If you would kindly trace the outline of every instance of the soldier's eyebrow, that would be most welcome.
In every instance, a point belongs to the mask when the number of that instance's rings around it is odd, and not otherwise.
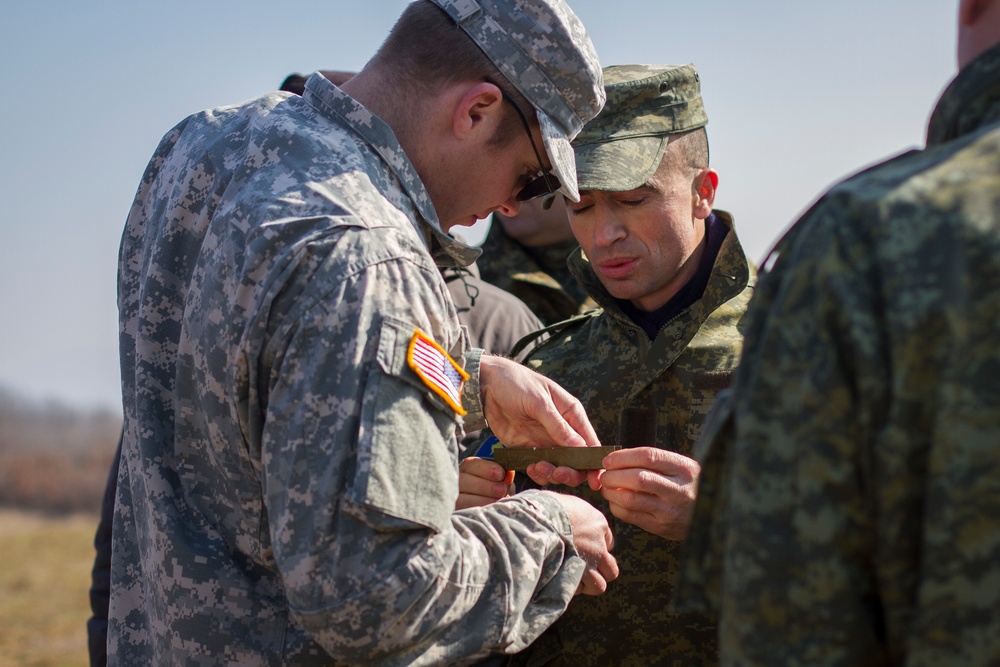
[[[658,194],[662,192],[662,188],[652,181],[647,181],[647,182],[632,190],[626,192],[634,192],[644,194]]]

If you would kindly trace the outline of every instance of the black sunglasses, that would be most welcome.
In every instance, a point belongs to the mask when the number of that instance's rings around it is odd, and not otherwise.
[[[559,179],[549,170],[541,169],[536,176],[530,179],[515,196],[518,201],[528,201],[542,196],[551,195],[557,192],[560,187]],[[521,120],[530,142],[540,167],[544,164],[533,138],[528,120],[516,102],[501,88],[502,98],[511,104]]]

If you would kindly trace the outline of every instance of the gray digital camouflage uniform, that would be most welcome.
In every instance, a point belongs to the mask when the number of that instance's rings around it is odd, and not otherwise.
[[[559,614],[577,589],[585,565],[573,549],[570,525],[558,502],[539,494],[457,514],[457,440],[462,404],[469,429],[483,425],[477,378],[480,350],[470,349],[436,262],[466,265],[479,253],[442,233],[422,182],[386,124],[318,74],[309,79],[303,98],[274,93],[254,101],[192,115],[167,133],[147,166],[123,235],[118,273],[125,428],[114,524],[109,639],[111,665],[449,664],[486,651],[522,648]],[[553,37],[538,45],[550,75],[520,84],[528,99],[545,101],[554,77],[585,79],[600,93],[599,67],[583,28],[564,4],[529,3],[526,14],[515,14],[499,0],[486,0],[504,21],[539,13]],[[468,371],[460,405],[413,367],[418,328]],[[545,120],[546,146],[570,139],[604,100],[575,90],[553,101]],[[493,57],[510,47],[490,12],[468,15],[476,3],[436,1],[456,13],[466,29],[487,31],[477,43]],[[577,47],[587,62],[561,58]],[[540,67],[517,61],[519,71]]]
[[[963,666],[1000,664],[1000,289],[1000,46],[965,67],[945,92],[931,118],[926,149],[909,152],[850,178],[827,193],[779,243],[774,268],[761,279],[748,319],[744,359],[730,397],[721,397],[697,447],[703,470],[679,599],[682,609],[709,610],[720,617],[720,656],[724,665],[856,666],[860,665]]]
[[[740,355],[742,336],[740,324],[752,293],[754,270],[747,262],[728,213],[715,211],[718,220],[730,230],[718,255],[710,281],[701,300],[666,325],[652,342],[622,311],[601,285],[580,252],[571,259],[574,273],[602,308],[557,327],[550,340],[531,352],[525,363],[555,380],[582,401],[603,445],[656,446],[690,456],[701,425],[719,391],[727,387]],[[674,614],[668,609],[678,565],[679,542],[670,541],[613,517],[603,496],[585,487],[559,490],[582,496],[604,512],[612,528],[620,575],[600,598],[574,598],[565,614],[513,663],[532,665],[715,665],[715,626],[708,617],[698,614]]]

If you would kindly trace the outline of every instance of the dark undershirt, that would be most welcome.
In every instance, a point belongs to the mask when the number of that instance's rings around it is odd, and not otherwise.
[[[659,331],[670,321],[701,298],[711,276],[719,251],[727,233],[726,226],[719,222],[713,212],[706,220],[705,248],[696,273],[669,301],[657,310],[650,312],[643,311],[637,308],[629,301],[616,299],[623,313],[645,332],[650,340],[654,340]]]

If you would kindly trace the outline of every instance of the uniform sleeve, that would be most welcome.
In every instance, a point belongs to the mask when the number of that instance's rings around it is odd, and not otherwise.
[[[444,664],[489,650],[519,650],[560,614],[576,590],[584,565],[574,552],[569,524],[559,505],[545,494],[515,499],[476,511],[453,512],[457,491],[457,414],[409,368],[406,349],[416,329],[441,332],[442,298],[431,281],[408,262],[387,261],[368,266],[353,275],[339,276],[334,287],[301,313],[292,313],[274,353],[263,442],[264,481],[274,555],[294,617],[336,660],[351,664]],[[437,340],[447,350],[449,341]]]
[[[481,394],[480,371],[480,363],[485,350],[477,348],[473,348],[466,351],[464,367],[469,376],[469,380],[464,383],[462,389],[462,403],[466,413],[463,421],[463,425],[466,432],[476,431],[486,427],[487,423]]]

